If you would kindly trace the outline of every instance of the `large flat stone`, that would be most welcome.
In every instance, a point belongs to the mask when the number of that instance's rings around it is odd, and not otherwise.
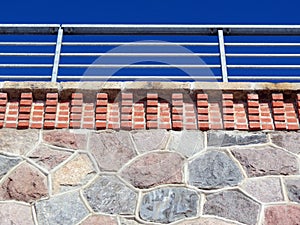
[[[136,221],[133,219],[125,218],[121,217],[120,220],[120,225],[141,225],[143,224]]]
[[[203,213],[209,215],[220,216],[228,219],[235,220],[239,222],[247,224],[252,225],[256,224],[258,220],[258,216],[260,209],[260,205],[256,202],[237,190],[232,190],[228,191],[224,191],[219,193],[211,194],[207,195]]]
[[[114,176],[101,176],[96,179],[91,185],[84,189],[84,195],[87,200],[92,208],[95,212],[99,212],[111,214],[123,214],[127,215],[130,214],[134,214],[136,206],[137,200],[137,193],[128,187],[118,178]]]
[[[49,144],[54,146],[71,149],[77,150],[79,149],[84,150],[86,149],[87,141],[87,136],[86,134],[76,133],[66,130],[55,130],[51,131],[44,131],[43,136],[44,141]]]
[[[169,188],[161,188],[153,190],[149,192],[144,195],[141,204],[139,214],[142,219],[149,222],[164,223],[169,223],[185,218],[193,217],[197,215],[200,196],[193,190],[181,187],[171,187]]]
[[[34,161],[39,165],[49,171],[56,167],[57,166],[67,159],[73,153],[65,151],[57,150],[45,145],[39,145],[33,152],[32,151],[28,157]]]
[[[18,157],[12,157],[8,156],[0,155],[0,179],[7,174],[10,170],[11,169],[19,163],[20,163],[22,159]]]
[[[0,200],[14,200],[28,202],[32,202],[48,195],[47,181],[46,176],[42,174],[39,170],[27,163],[23,163],[14,170],[4,181],[1,185],[0,192]]]
[[[136,156],[136,154],[130,137],[129,132],[122,132],[106,133],[93,133],[90,138],[89,145],[89,149],[94,156],[100,168],[105,171],[117,171],[126,163],[131,159]]]
[[[260,144],[267,143],[268,141],[267,135],[264,133],[259,132],[255,133],[236,131],[210,131],[207,133],[208,137],[208,146],[219,147],[225,147],[230,146],[241,145]]]
[[[289,200],[292,201],[300,203],[300,177],[296,178],[286,178],[284,181],[286,188]]]
[[[264,221],[263,225],[299,225],[300,223],[300,206],[298,205],[280,205],[276,206],[270,206],[265,209],[265,214]]]
[[[299,173],[299,168],[298,161],[297,157],[290,154],[278,148],[270,147],[255,147],[257,148],[236,149],[232,150],[233,155],[234,155],[244,168],[248,175],[248,176],[253,177],[269,175],[290,175]]]
[[[43,200],[36,203],[35,205],[37,216],[38,223],[44,225],[52,225],[57,224],[68,225],[72,225],[76,224],[82,220],[83,218],[87,216],[89,212],[85,206],[80,198],[79,193],[75,192],[73,192],[60,195],[54,196],[47,200]]]
[[[199,131],[189,131],[183,130],[185,131],[172,131],[171,134],[171,138],[167,149],[178,152],[187,157],[193,156],[195,154],[203,150],[204,148],[204,136],[203,132]]]
[[[284,201],[280,180],[279,178],[267,177],[268,178],[263,177],[262,178],[246,179],[240,187],[253,197],[258,200],[265,203],[273,202]]]
[[[1,204],[0,202],[0,224],[3,225],[33,225],[35,224],[33,218],[31,208],[31,206],[27,205],[20,204],[12,202],[8,202],[6,203],[2,202]]]
[[[270,134],[272,142],[278,146],[284,148],[289,151],[294,152],[292,153],[299,154],[300,152],[300,147],[299,149],[300,143],[300,133],[294,132],[277,132],[279,131]]]
[[[53,182],[52,180],[53,186],[53,193],[55,194],[60,192],[67,191],[72,189],[77,188],[85,184],[91,179],[93,178],[96,173],[95,168],[94,170],[93,164],[89,158],[86,154],[80,154],[70,161],[65,164],[53,173]]]
[[[243,180],[243,176],[239,168],[233,160],[223,152],[215,151],[209,151],[204,154],[199,156],[189,163],[188,167],[189,175],[189,184],[203,189],[213,189],[220,188],[228,186],[235,186]]]
[[[158,150],[165,149],[167,141],[169,137],[169,133],[165,130],[146,130],[142,131],[134,131],[131,133],[136,146],[139,153],[143,153],[148,152],[154,150]]]
[[[214,218],[201,218],[197,219],[189,220],[177,223],[175,224],[178,225],[236,225],[235,223],[222,221],[222,220]]]
[[[97,215],[91,215],[78,225],[118,225],[117,219],[116,218],[111,216]]]
[[[37,130],[32,130],[28,129],[24,130],[8,129],[0,129],[0,151],[5,152],[13,153],[15,154],[24,155],[34,148],[38,142],[39,138],[39,131]]]
[[[155,186],[162,184],[173,184],[182,182],[183,164],[183,160],[180,155],[176,153],[164,152],[159,153],[155,152],[156,153],[149,153],[140,157],[136,159],[128,165],[122,170],[122,177],[129,182],[134,186],[138,188],[147,188]]]

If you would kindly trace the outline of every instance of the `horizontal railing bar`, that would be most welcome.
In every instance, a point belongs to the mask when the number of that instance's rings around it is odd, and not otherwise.
[[[54,66],[51,64],[0,64],[0,68],[51,68]]]
[[[0,34],[45,34],[52,35],[57,33],[60,26],[59,24],[0,24]]]
[[[14,81],[12,80],[44,80],[48,79],[49,81],[51,80],[51,76],[41,75],[31,76],[33,75],[28,76],[30,75],[0,75],[0,79],[10,80]]]
[[[62,45],[65,46],[116,46],[121,45],[140,46],[172,46],[176,45],[189,46],[218,46],[218,43],[207,43],[189,42],[63,42]]]
[[[59,67],[62,68],[220,68],[220,65],[188,65],[184,64],[180,65],[181,64],[175,65],[152,65],[154,64],[145,65],[139,64],[141,65],[136,65],[116,64],[102,64],[104,65],[98,64],[60,64]]]
[[[0,42],[0,46],[54,46],[57,44],[54,42]]]
[[[271,75],[269,76],[231,76],[230,75],[229,80],[300,80],[300,76],[277,76]]]
[[[300,65],[227,65],[228,68],[249,68],[266,69],[300,69]]]
[[[219,56],[219,53],[61,53],[61,56],[69,56],[67,57],[80,56],[88,57],[95,56],[103,56],[122,57],[132,57],[141,56],[168,57],[196,57],[194,56],[201,57],[215,57]]]
[[[231,53],[227,53],[226,56],[229,57],[300,57],[300,54],[271,54],[273,53],[269,54],[247,54]]]
[[[280,46],[278,47],[291,46],[300,46],[300,43],[231,43],[227,42],[226,44],[225,42],[225,46],[243,46],[245,47],[250,46],[248,47],[253,46],[258,46],[271,47]]]
[[[0,56],[7,56],[20,57],[18,56],[23,57],[28,57],[26,56],[35,57],[50,57],[54,56],[54,53],[0,53]]]
[[[137,79],[135,80],[145,79],[149,80],[153,79],[158,80],[214,80],[223,78],[220,76],[192,76],[194,77],[188,76],[75,76],[71,75],[67,76],[63,75],[65,76],[58,76],[58,79],[63,80],[61,79],[76,80],[80,80],[78,79],[87,80],[107,80],[111,79],[120,80],[126,80],[124,79],[130,80],[128,79],[132,80]]]

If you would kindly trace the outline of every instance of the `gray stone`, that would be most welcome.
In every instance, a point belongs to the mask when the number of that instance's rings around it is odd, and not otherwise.
[[[118,178],[114,176],[101,176],[94,181],[91,185],[84,189],[84,195],[87,200],[94,211],[99,212],[113,214],[134,214],[136,206],[137,200],[137,193],[128,187]]]
[[[228,186],[235,186],[243,180],[243,176],[239,168],[233,160],[223,152],[214,151],[210,151],[202,155],[201,155],[189,163],[188,167],[189,175],[189,184],[193,185],[199,188],[206,189],[213,189],[220,188]]]
[[[300,143],[300,133],[294,132],[278,132],[278,130],[275,134],[275,132],[270,134],[272,142],[278,146],[284,148],[289,151],[294,152],[292,153],[299,154],[300,152],[300,147],[299,149]]]
[[[128,165],[122,170],[122,176],[125,180],[129,181],[132,185],[138,188],[147,188],[155,186],[162,184],[171,184],[182,183],[183,164],[183,160],[179,154],[171,152],[151,152],[136,159]]]
[[[8,173],[6,172],[10,172],[8,171],[15,166],[20,162],[21,162],[21,158],[17,157],[12,157],[1,155],[0,156],[0,179]]]
[[[259,213],[260,209],[260,205],[256,202],[237,190],[231,190],[229,191],[225,191],[213,194],[207,195],[205,204],[204,205],[204,214],[218,216],[237,221],[243,223],[251,225],[257,223]]]
[[[144,195],[141,204],[139,213],[141,218],[146,221],[152,222],[163,223],[170,223],[182,219],[196,216],[197,214],[199,202],[199,197],[197,193],[193,190],[181,187],[160,188],[149,192]]]
[[[37,130],[25,129],[27,130],[7,129],[0,129],[0,151],[4,152],[8,152],[21,155],[24,155],[34,148],[37,143],[38,143],[39,137],[39,131]]]
[[[286,187],[289,200],[292,201],[300,203],[300,177],[296,178],[286,178],[284,181]]]
[[[169,135],[169,133],[165,130],[156,130],[152,129],[154,130],[132,131],[132,136],[136,146],[139,153],[143,153],[148,152],[154,150],[160,150],[165,148]]]
[[[249,148],[243,149],[236,149],[232,150],[233,155],[235,156],[247,172],[248,176],[252,177],[270,175],[290,175],[299,173],[299,168],[298,161],[297,157],[290,154],[281,149],[267,146],[268,147],[259,147],[248,149]]]
[[[224,147],[238,145],[242,145],[259,144],[266,143],[268,142],[267,135],[264,133],[259,132],[253,133],[248,132],[232,131],[209,131],[207,135],[208,135],[208,146],[220,147]]]
[[[130,137],[129,132],[116,132],[112,133],[95,133],[91,134],[89,145],[89,149],[94,156],[100,168],[105,171],[116,171],[120,169],[123,165],[131,159],[136,156],[136,154]]]
[[[281,201],[284,201],[280,180],[279,178],[267,177],[268,178],[263,177],[262,178],[246,179],[240,187],[253,197],[258,200],[265,203]]]
[[[168,147],[169,150],[176,151],[187,157],[193,156],[195,154],[203,150],[204,148],[204,137],[203,132],[199,131],[189,131],[183,130],[185,131],[172,131],[171,136],[171,138]]]
[[[120,225],[140,225],[142,224],[138,222],[133,219],[126,218],[122,218],[121,216],[120,221]]]
[[[298,205],[277,205],[273,206],[270,206],[265,209],[264,215],[264,220],[263,225],[299,225],[300,223],[300,206]]]
[[[36,210],[38,223],[44,225],[52,225],[56,224],[61,225],[73,225],[81,221],[85,217],[89,214],[87,209],[80,198],[79,193],[76,192],[68,193],[62,195],[54,196],[47,200],[38,201],[35,206]]]
[[[12,202],[8,202],[6,203],[2,202],[1,204],[0,202],[0,224],[3,225],[33,225],[35,224],[33,218],[31,208],[31,206]]]
[[[91,215],[83,221],[80,225],[118,225],[117,219],[116,218],[111,216],[97,215]]]
[[[70,152],[58,150],[56,150],[48,146],[43,145],[39,145],[33,152],[32,151],[28,157],[44,168],[49,171],[50,170],[54,168],[67,159],[72,153]]]
[[[222,221],[222,220],[214,218],[197,218],[199,219],[188,220],[181,222],[175,224],[177,225],[236,225],[235,223]]]

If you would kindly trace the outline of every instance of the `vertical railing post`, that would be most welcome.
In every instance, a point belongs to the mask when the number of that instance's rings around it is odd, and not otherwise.
[[[58,31],[56,46],[55,53],[54,61],[53,66],[52,74],[51,78],[51,82],[56,82],[57,80],[58,71],[59,67],[60,58],[62,42],[63,34],[63,29],[60,27]]]
[[[218,30],[219,47],[220,55],[221,66],[222,74],[222,78],[223,82],[228,82],[228,75],[227,70],[226,57],[225,48],[224,39],[223,30]]]

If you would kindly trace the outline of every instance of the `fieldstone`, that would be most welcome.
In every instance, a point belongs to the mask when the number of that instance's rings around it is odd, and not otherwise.
[[[243,145],[258,144],[267,143],[268,141],[267,134],[258,132],[254,133],[235,131],[210,131],[207,133],[208,137],[208,146],[220,147],[224,147],[238,145]]]
[[[157,129],[159,130],[152,130],[134,131],[132,132],[132,136],[136,146],[139,153],[145,153],[154,150],[158,150],[165,149],[167,141],[169,137],[169,133],[165,130],[161,130]]]
[[[176,153],[164,152],[159,153],[155,152],[156,153],[149,153],[140,157],[136,159],[124,168],[121,175],[124,179],[131,183],[134,186],[138,188],[147,188],[155,186],[162,184],[173,184],[182,182],[183,164],[183,160],[180,155]]]
[[[224,191],[219,193],[211,194],[207,195],[205,204],[204,205],[204,214],[218,216],[237,221],[246,224],[253,225],[257,222],[260,209],[260,205],[256,202],[248,197],[244,194],[236,190],[230,190],[228,191]]]
[[[37,215],[37,219],[39,224],[48,225],[58,224],[69,225],[73,225],[81,221],[85,217],[90,213],[85,206],[80,198],[79,193],[75,192],[70,192],[65,194],[51,197],[50,199],[44,200],[37,202],[35,206]]]
[[[175,224],[178,225],[236,225],[235,223],[222,221],[222,220],[214,218],[198,218],[198,219],[183,221]]]
[[[243,180],[243,176],[239,168],[233,160],[223,152],[215,151],[210,151],[202,155],[201,155],[189,163],[188,167],[189,175],[189,184],[193,185],[199,188],[206,189],[213,189],[220,188],[228,186],[235,186]]]
[[[91,215],[82,222],[81,221],[80,225],[118,225],[118,223],[115,217],[110,216],[98,215]]]
[[[300,203],[300,177],[296,178],[286,178],[284,181],[286,187],[289,200],[292,201]]]
[[[72,154],[71,152],[56,150],[48,146],[44,145],[39,145],[33,152],[32,151],[28,157],[38,164],[39,165],[49,171],[50,170],[51,170],[67,159]]]
[[[180,153],[186,157],[190,157],[204,149],[204,136],[203,132],[199,131],[186,130],[182,131],[172,131],[171,136],[171,138],[168,147],[169,150],[175,151]]]
[[[240,187],[253,197],[258,200],[265,203],[281,201],[285,201],[282,193],[280,179],[278,178],[274,178],[270,177],[266,178],[262,177],[264,178],[246,179]]]
[[[0,179],[8,173],[6,172],[9,172],[11,168],[12,168],[17,165],[17,164],[21,162],[22,159],[18,157],[12,157],[8,156],[0,155]]]
[[[86,134],[74,133],[71,132],[66,130],[55,130],[51,131],[45,131],[43,134],[43,140],[49,144],[59,147],[77,150],[80,149],[85,150],[86,148],[87,140],[87,136]]]
[[[133,219],[125,218],[121,217],[120,220],[120,225],[140,225],[142,224],[138,222]]]
[[[300,223],[300,206],[298,205],[279,205],[277,206],[270,206],[265,209],[265,212],[264,225],[299,225]]]
[[[287,150],[296,154],[299,154],[300,152],[300,147],[299,149],[300,143],[300,133],[294,132],[277,132],[275,133],[271,133],[271,138],[272,142],[278,146],[286,149]]]
[[[252,177],[262,176],[269,175],[290,175],[299,173],[299,167],[297,157],[290,154],[281,149],[267,146],[269,147],[259,147],[248,149],[236,149],[232,150],[233,154],[241,164],[249,176]]]
[[[35,224],[33,218],[31,208],[31,206],[12,202],[9,202],[5,203],[0,203],[0,224],[7,225],[33,225]]]
[[[130,136],[128,132],[116,132],[114,133],[96,133],[92,134],[89,143],[89,149],[94,156],[100,168],[105,171],[117,171],[126,163],[131,159],[136,156],[136,155]]]
[[[47,185],[47,180],[45,176],[37,169],[27,163],[23,163],[12,172],[4,181],[0,189],[0,200],[14,200],[27,202],[31,202],[39,199],[43,197],[47,196],[48,192]]]
[[[134,214],[135,209],[137,200],[137,193],[128,187],[118,178],[114,176],[101,176],[94,181],[91,185],[84,189],[84,195],[87,200],[94,211],[99,212],[113,214]]]
[[[170,223],[184,218],[188,218],[196,216],[197,214],[199,202],[199,197],[197,193],[193,190],[188,189],[183,187],[172,187],[168,188],[160,188],[149,192],[144,195],[141,204],[139,213],[141,218],[146,221],[160,223]]]
[[[1,129],[0,132],[0,151],[4,152],[8,152],[21,155],[24,155],[34,148],[38,142],[39,138],[39,131],[37,130],[25,129],[27,130],[7,129]]]
[[[55,194],[63,191],[67,191],[74,188],[79,187],[87,183],[96,173],[96,172],[91,161],[87,155],[85,154],[80,154],[54,172],[53,177],[53,193]]]

